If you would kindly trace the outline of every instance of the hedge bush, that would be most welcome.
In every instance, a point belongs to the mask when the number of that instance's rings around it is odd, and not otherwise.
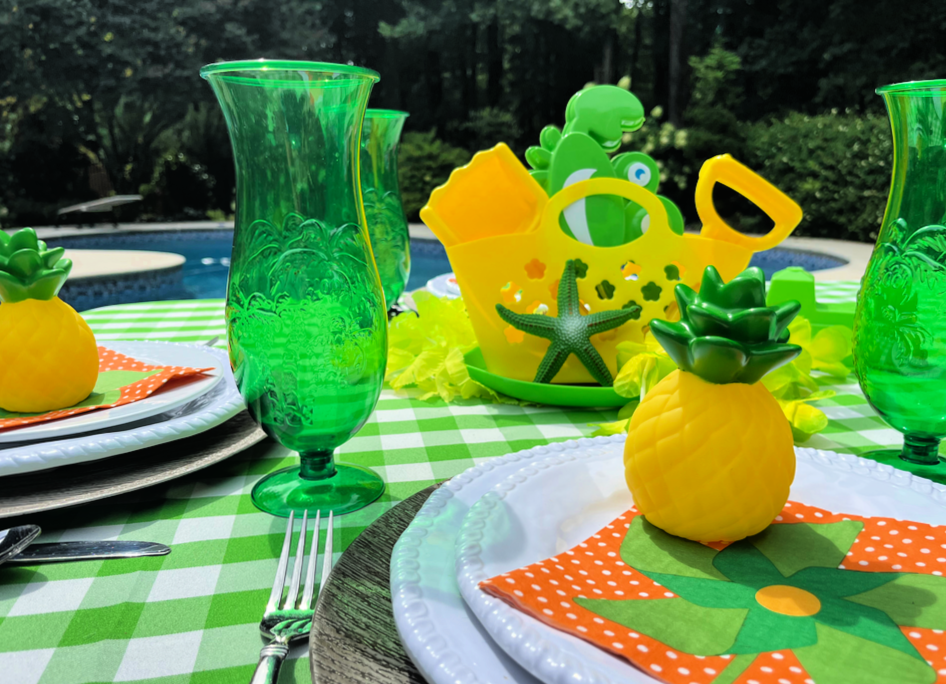
[[[889,123],[885,115],[874,113],[831,112],[814,116],[791,112],[782,118],[735,126],[733,116],[725,117],[719,108],[696,109],[688,112],[686,127],[677,129],[662,119],[662,112],[657,108],[640,131],[626,137],[625,150],[638,149],[653,156],[662,170],[660,192],[677,202],[690,225],[699,225],[693,203],[693,193],[700,166],[704,160],[717,154],[730,153],[792,197],[804,210],[804,218],[794,235],[874,242],[879,231],[889,189],[892,158],[892,142]],[[721,214],[746,233],[766,230],[766,220],[729,192],[716,196]]]
[[[783,118],[755,124],[749,128],[747,163],[799,203],[806,215],[794,234],[872,242],[876,239],[881,224],[889,188],[892,158],[892,140],[887,117],[879,114],[835,113],[813,116],[791,113]]]

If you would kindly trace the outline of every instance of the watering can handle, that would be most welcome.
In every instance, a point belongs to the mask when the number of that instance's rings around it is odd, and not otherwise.
[[[575,202],[592,195],[615,195],[632,201],[643,207],[650,217],[650,227],[647,233],[661,231],[671,233],[666,209],[657,195],[640,186],[625,180],[614,178],[593,178],[569,185],[554,194],[545,207],[540,224],[540,230],[559,229],[558,218],[562,211]]]
[[[695,192],[695,201],[697,212],[702,222],[701,236],[735,244],[754,252],[762,251],[776,246],[788,236],[802,219],[803,213],[798,204],[776,187],[750,169],[727,154],[717,156],[706,161],[701,168]],[[745,235],[733,229],[718,215],[712,197],[714,187],[717,182],[724,184],[753,202],[771,218],[775,224],[768,234],[758,237]]]

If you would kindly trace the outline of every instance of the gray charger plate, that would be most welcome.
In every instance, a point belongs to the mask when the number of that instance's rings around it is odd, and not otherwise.
[[[224,460],[262,441],[266,437],[244,409],[231,419],[202,433],[169,443],[102,459],[17,475],[0,477],[0,519],[30,514],[86,503],[140,489],[181,477]]]
[[[393,617],[390,587],[390,564],[393,547],[427,499],[439,485],[433,485],[398,504],[379,518],[359,535],[338,560],[318,601],[315,622],[310,634],[310,665],[313,684],[425,684],[425,680],[413,665],[402,646]]]

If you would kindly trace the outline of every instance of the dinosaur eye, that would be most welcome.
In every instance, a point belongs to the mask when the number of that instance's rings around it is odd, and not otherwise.
[[[628,180],[631,182],[641,186],[645,186],[651,181],[651,171],[645,163],[637,162],[630,165],[627,172]]]

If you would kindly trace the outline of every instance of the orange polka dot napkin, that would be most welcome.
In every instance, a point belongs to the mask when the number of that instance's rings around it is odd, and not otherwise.
[[[673,684],[926,684],[946,681],[946,528],[923,523],[833,513],[790,501],[771,526],[760,534],[735,543],[705,545],[671,536],[651,525],[633,508],[585,541],[556,556],[482,582],[480,588],[546,624],[597,645],[659,680]]]
[[[8,412],[0,409],[0,430],[15,429],[38,423],[46,422],[104,408],[111,408],[141,400],[151,395],[170,381],[195,376],[213,369],[209,368],[170,367],[154,366],[106,348],[99,346],[99,376],[92,394],[85,400],[71,407],[39,414],[27,414]]]

